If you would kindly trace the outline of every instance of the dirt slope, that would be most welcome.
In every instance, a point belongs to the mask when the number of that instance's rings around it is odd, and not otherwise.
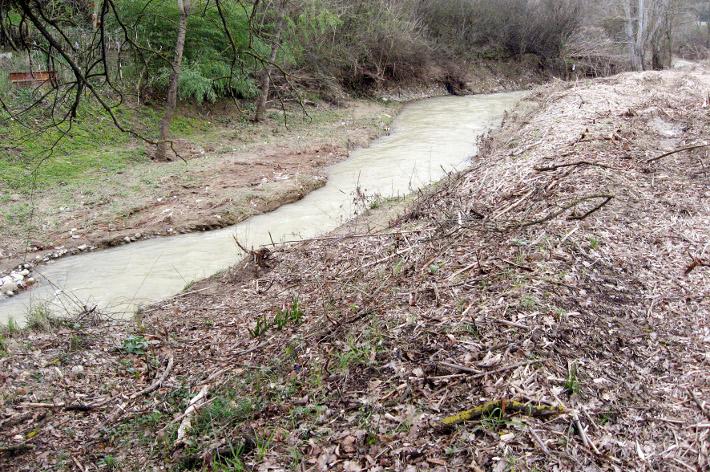
[[[496,136],[483,143],[481,156],[466,174],[451,177],[409,206],[390,228],[368,237],[337,237],[257,254],[240,266],[144,313],[136,325],[111,323],[86,315],[57,333],[18,335],[8,341],[9,356],[0,360],[3,409],[0,418],[0,468],[25,471],[41,468],[144,470],[152,466],[173,469],[264,470],[706,470],[710,443],[710,271],[710,182],[706,147],[648,161],[664,152],[700,142],[708,136],[709,71],[698,69],[626,75],[576,84],[554,84],[535,90],[532,111],[510,117]],[[478,420],[443,428],[440,419],[487,401],[500,402]],[[540,406],[532,414],[514,415],[515,401]],[[175,443],[185,417],[192,421],[185,437]],[[361,232],[367,220],[340,231]]]

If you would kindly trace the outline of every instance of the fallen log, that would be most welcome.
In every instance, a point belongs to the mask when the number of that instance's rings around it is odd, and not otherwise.
[[[566,411],[562,405],[557,406],[539,403],[535,404],[527,402],[522,402],[513,400],[500,399],[486,402],[471,409],[465,410],[456,414],[447,417],[441,420],[441,425],[445,427],[450,427],[465,422],[479,420],[484,417],[491,415],[499,411],[501,417],[516,415],[523,415],[533,417],[549,417],[565,413]]]

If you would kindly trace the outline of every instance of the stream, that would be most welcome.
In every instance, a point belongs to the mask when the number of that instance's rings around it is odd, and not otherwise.
[[[234,234],[244,246],[253,247],[280,241],[314,237],[331,231],[353,216],[357,208],[353,198],[358,187],[367,195],[377,195],[383,198],[405,195],[439,180],[449,171],[463,169],[475,152],[477,138],[499,125],[506,110],[510,110],[523,97],[525,92],[458,97],[449,96],[422,100],[406,105],[393,124],[390,134],[375,141],[369,147],[352,152],[348,159],[329,168],[327,185],[297,202],[283,206],[272,212],[256,216],[236,225],[219,230],[146,240],[106,250],[69,257],[36,268],[35,277],[40,281],[33,289],[0,302],[0,324],[12,319],[22,325],[26,315],[34,304],[44,304],[57,314],[76,310],[76,300],[116,316],[131,317],[138,306],[146,306],[179,293],[188,283],[210,276],[236,263],[242,256],[233,239]]]

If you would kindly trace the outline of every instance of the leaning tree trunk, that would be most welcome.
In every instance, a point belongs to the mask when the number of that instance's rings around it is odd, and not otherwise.
[[[276,59],[279,46],[278,39],[272,46],[271,53],[269,59],[269,63],[265,65],[260,86],[260,95],[258,100],[254,117],[254,122],[260,122],[264,121],[266,112],[266,107],[271,84],[271,76],[273,65]]]
[[[182,63],[187,26],[187,22],[190,10],[190,0],[177,0],[179,13],[180,14],[177,39],[174,59],[171,65],[172,70],[171,73],[165,113],[160,123],[160,138],[155,156],[156,160],[163,161],[170,160],[167,150],[168,149],[169,131],[170,125],[174,116],[177,103],[178,82]]]

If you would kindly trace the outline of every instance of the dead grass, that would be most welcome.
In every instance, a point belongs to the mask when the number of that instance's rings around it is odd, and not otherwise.
[[[708,137],[707,101],[710,73],[699,70],[624,75],[580,84],[552,84],[536,90],[534,110],[509,117],[500,133],[482,143],[481,155],[468,172],[451,178],[417,200],[385,230],[371,236],[316,240],[286,249],[275,248],[144,313],[139,329],[126,324],[91,328],[93,347],[53,362],[65,349],[56,337],[34,333],[0,360],[3,398],[1,446],[1,465],[19,470],[97,464],[109,456],[125,471],[161,465],[174,469],[229,468],[328,470],[701,470],[708,467],[708,365],[710,278],[706,266],[697,265],[686,275],[694,260],[707,259],[710,222],[707,149],[679,153],[649,164],[647,160],[670,149],[700,142]],[[441,428],[440,419],[495,399],[563,406],[565,412],[546,418],[510,414],[503,408],[453,428]],[[173,441],[189,403],[205,385],[210,391],[200,404],[185,442],[176,448]],[[252,336],[257,319],[272,319],[299,300],[299,321]],[[129,355],[117,347],[136,331],[150,343],[143,354]],[[64,411],[63,404],[109,401],[87,412]],[[148,395],[133,396],[165,374],[167,379]],[[80,377],[71,372],[75,365],[85,366]]]

